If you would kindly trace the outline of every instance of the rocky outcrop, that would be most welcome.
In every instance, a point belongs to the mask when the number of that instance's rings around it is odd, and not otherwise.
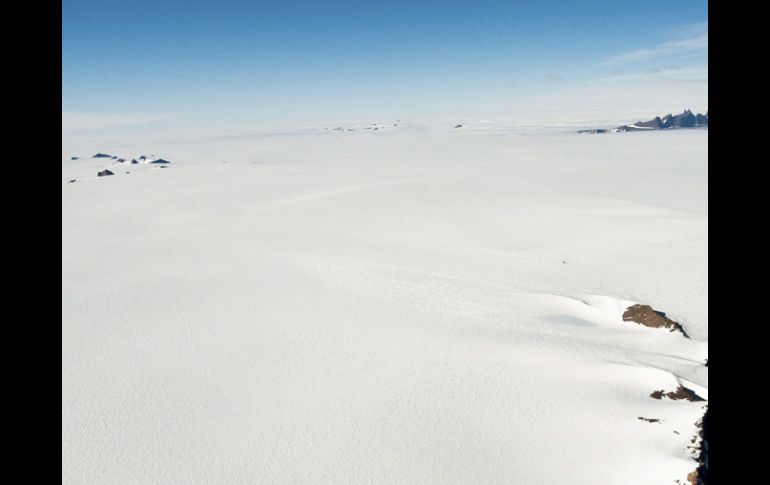
[[[635,304],[627,308],[622,317],[624,321],[631,321],[648,327],[657,328],[668,328],[672,332],[679,331],[684,337],[689,338],[684,329],[680,324],[668,318],[664,312],[656,311],[648,305]]]
[[[652,423],[661,422],[661,420],[657,418],[645,418],[640,416],[638,419],[647,422]]]
[[[696,446],[688,446],[689,449],[697,450],[697,457],[695,458],[698,463],[698,467],[687,475],[687,482],[691,485],[708,485],[709,481],[708,476],[708,459],[709,437],[709,411],[707,405],[704,416],[695,424],[700,431],[691,440],[692,443],[699,441]]]
[[[698,434],[701,439],[700,444],[700,450],[698,458],[699,465],[697,469],[688,475],[688,479],[692,485],[708,485],[708,457],[709,435],[709,412],[707,408],[703,418],[696,424],[700,429]]]
[[[679,386],[676,391],[669,392],[667,393],[663,390],[654,391],[650,396],[651,397],[659,400],[663,398],[661,397],[666,397],[672,400],[686,400],[691,402],[695,402],[706,401],[699,396],[693,391],[682,386]]]
[[[610,129],[588,129],[586,130],[578,130],[578,133],[593,134],[595,134],[608,133],[613,131]]]
[[[633,126],[644,128],[660,129],[664,127],[664,123],[661,118],[656,116],[653,120],[648,121],[644,122],[640,121],[636,122]]]
[[[611,133],[635,131],[642,131],[668,129],[706,127],[708,126],[708,110],[705,115],[699,114],[693,114],[691,110],[686,109],[680,114],[676,115],[668,114],[663,117],[656,116],[654,119],[647,121],[641,121],[628,125],[622,125],[615,128],[603,129],[593,129],[579,130],[578,133],[587,133],[591,134],[600,133]]]
[[[110,176],[115,174],[111,171],[107,169],[104,170],[97,173],[97,177]]]

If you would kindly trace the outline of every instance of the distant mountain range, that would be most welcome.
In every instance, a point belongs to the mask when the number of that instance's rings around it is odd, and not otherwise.
[[[651,120],[643,122],[638,120],[635,124],[626,125],[622,125],[615,128],[603,129],[595,129],[579,130],[578,133],[610,133],[636,131],[642,131],[666,129],[681,128],[708,127],[708,110],[705,115],[699,113],[694,115],[689,109],[685,109],[683,113],[676,115],[668,114],[662,118],[658,116]]]

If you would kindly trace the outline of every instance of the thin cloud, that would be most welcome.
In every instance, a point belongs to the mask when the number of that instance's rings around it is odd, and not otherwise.
[[[549,73],[545,75],[545,80],[546,84],[556,84],[561,82],[565,79],[559,74],[553,73]]]
[[[620,54],[603,61],[599,64],[609,66],[626,64],[656,59],[667,58],[677,56],[689,56],[698,55],[707,53],[708,47],[708,24],[706,23],[688,25],[682,28],[683,33],[687,35],[684,38],[668,41],[651,48],[646,48],[638,49]]]
[[[670,31],[669,37],[674,38],[688,38],[695,37],[704,33],[708,33],[708,22],[701,22],[697,23],[687,24],[679,27],[675,30]]]
[[[171,119],[171,115],[163,114],[144,113],[124,114],[111,114],[97,113],[75,112],[62,112],[62,131],[87,131],[111,128],[122,127],[138,126]]]
[[[666,69],[654,67],[642,71],[629,73],[625,72],[622,76],[624,82],[637,81],[641,83],[647,83],[652,81],[666,83],[704,84],[708,84],[708,65],[701,65],[684,68],[680,67],[673,67]],[[613,75],[589,80],[584,82],[584,86],[611,84],[616,84],[619,76],[614,72]]]
[[[562,123],[573,121],[582,123],[590,121],[609,127],[654,117],[668,113],[679,112],[684,108],[689,108],[696,112],[705,112],[708,108],[708,65],[702,65],[675,69],[661,69],[657,72],[639,71],[608,74],[604,77],[587,80],[575,84],[563,85],[563,89],[557,89],[518,101],[508,111],[529,111],[533,119],[547,119],[553,123]]]

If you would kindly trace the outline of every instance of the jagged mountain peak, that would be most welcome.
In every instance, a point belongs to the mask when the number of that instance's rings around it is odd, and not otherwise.
[[[708,127],[708,110],[705,115],[700,113],[696,114],[686,107],[681,114],[673,115],[669,113],[662,118],[658,116],[648,121],[638,121],[630,125],[622,125],[615,128],[605,129],[579,130],[578,133],[597,133],[618,132],[637,131],[682,128]]]

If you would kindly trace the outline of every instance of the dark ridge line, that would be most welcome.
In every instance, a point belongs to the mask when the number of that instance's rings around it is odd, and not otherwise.
[[[662,420],[658,418],[645,418],[640,416],[638,419],[644,421],[651,423],[662,422]]]

